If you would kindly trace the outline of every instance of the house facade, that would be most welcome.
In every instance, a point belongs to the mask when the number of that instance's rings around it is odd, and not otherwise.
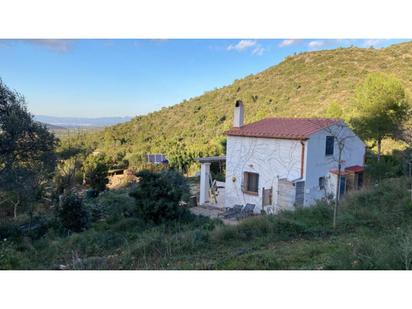
[[[235,114],[234,127],[226,132],[227,138],[225,193],[225,206],[250,203],[255,204],[257,212],[263,209],[269,212],[276,212],[282,209],[291,209],[297,206],[308,206],[325,197],[333,198],[338,194],[343,195],[348,189],[357,189],[362,186],[365,145],[342,120],[337,119],[313,118],[269,118],[247,125],[243,125],[243,102],[237,101],[235,108]],[[338,165],[341,161],[341,176],[340,188],[336,191]]]
[[[224,207],[232,207],[237,204],[244,205],[248,203],[255,205],[255,212],[259,212],[263,209],[268,213],[275,213],[281,210],[310,206],[318,200],[325,198],[334,198],[336,194],[343,195],[349,190],[359,189],[363,182],[363,171],[365,151],[365,145],[342,120],[321,118],[270,118],[246,125],[243,124],[243,105],[242,101],[237,101],[235,107],[233,128],[226,132],[227,141],[225,186],[224,191]],[[339,189],[337,186],[339,173],[341,179]],[[341,172],[338,173],[338,161],[341,165]]]

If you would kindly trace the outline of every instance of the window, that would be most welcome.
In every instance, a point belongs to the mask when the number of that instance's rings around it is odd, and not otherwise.
[[[250,172],[245,172],[244,175],[243,191],[246,193],[256,195],[258,194],[259,174]]]
[[[319,188],[320,190],[324,190],[325,188],[325,177],[319,177]]]
[[[333,155],[334,151],[334,137],[332,136],[326,136],[326,143],[325,154],[326,156],[330,156]]]

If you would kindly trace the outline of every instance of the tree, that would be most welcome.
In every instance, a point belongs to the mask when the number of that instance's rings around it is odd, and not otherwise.
[[[408,117],[410,110],[410,106],[407,100],[404,88],[399,80],[393,77],[378,73],[371,73],[366,79],[357,89],[356,96],[355,116],[351,122],[356,132],[365,139],[370,140],[374,140],[377,145],[378,156],[377,157],[379,162],[381,155],[381,143],[383,138],[390,137],[395,137]]]
[[[56,164],[56,158],[54,152],[57,142],[55,136],[43,125],[34,121],[31,115],[27,110],[26,103],[24,97],[18,93],[11,90],[0,80],[0,192],[7,193],[11,193],[14,197],[14,216],[17,217],[17,206],[31,204],[30,211],[31,216],[33,212],[33,201],[41,197],[48,182],[52,177]]]
[[[108,182],[107,176],[108,170],[108,164],[105,156],[101,154],[95,155],[92,154],[87,157],[83,164],[83,169],[86,183],[90,185],[97,193],[105,190]]]
[[[88,228],[89,224],[90,215],[83,203],[81,199],[76,195],[72,193],[67,194],[69,195],[64,196],[62,203],[62,207],[59,211],[59,217],[61,221],[63,226],[67,229],[74,232],[80,232]]]
[[[56,171],[55,175],[54,180],[55,185],[57,194],[64,194],[65,190],[69,190],[76,184],[80,184],[82,180],[79,180],[79,172],[81,172],[81,161],[74,156],[66,160],[61,160],[58,165]]]
[[[157,224],[159,223],[182,218],[183,215],[187,214],[188,210],[179,205],[183,201],[187,202],[190,195],[189,187],[184,177],[174,171],[163,171],[159,173],[154,173],[147,170],[143,170],[136,175],[140,178],[135,191],[129,194],[135,198],[138,212],[146,221],[152,222]]]

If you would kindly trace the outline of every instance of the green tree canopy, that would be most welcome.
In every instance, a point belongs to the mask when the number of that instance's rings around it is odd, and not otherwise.
[[[104,155],[100,154],[95,155],[91,153],[86,159],[83,164],[83,171],[84,169],[86,183],[90,185],[95,191],[100,192],[105,190],[108,182],[107,176],[108,170],[108,164],[107,159]]]
[[[136,201],[137,210],[140,216],[146,220],[157,224],[163,222],[177,220],[181,219],[189,213],[187,209],[180,205],[181,202],[187,202],[190,195],[190,189],[184,177],[177,172],[172,170],[156,173],[146,170],[138,172],[139,181],[137,184],[136,190],[130,193],[130,196],[134,197]]]
[[[39,197],[41,194],[48,180],[52,178],[56,163],[54,152],[57,142],[55,136],[43,125],[34,121],[31,115],[27,110],[25,99],[18,93],[11,90],[0,80],[0,193],[12,193],[16,197],[15,216],[17,205]]]
[[[378,149],[378,160],[380,159],[381,149],[381,142],[383,138],[390,137],[395,137],[397,132],[400,130],[402,125],[409,115],[410,108],[404,88],[399,80],[393,77],[379,73],[373,73],[368,75],[365,81],[357,88],[356,95],[355,116],[352,121],[352,125],[357,133],[366,140],[373,140],[377,143]]]

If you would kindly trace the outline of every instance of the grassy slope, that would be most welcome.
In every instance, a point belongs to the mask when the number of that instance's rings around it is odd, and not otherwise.
[[[233,102],[237,99],[243,99],[246,110],[246,122],[252,122],[268,116],[322,116],[331,102],[336,101],[347,111],[352,103],[355,88],[369,72],[379,71],[394,75],[401,80],[408,92],[412,94],[412,42],[392,46],[384,49],[343,48],[339,49],[304,53],[289,57],[281,63],[255,75],[251,75],[223,88],[207,92],[201,96],[187,100],[181,103],[144,116],[137,117],[130,121],[107,129],[93,138],[99,141],[99,146],[109,151],[114,149],[112,145],[117,145],[116,151],[124,149],[128,152],[143,151],[168,151],[168,142],[179,141],[192,145],[204,145],[214,140],[232,125]]]
[[[134,217],[125,218],[114,215],[120,207],[134,207],[134,200],[124,191],[108,192],[92,202],[102,206],[109,215],[105,219],[96,220],[90,229],[84,232],[68,236],[50,228],[47,234],[34,240],[24,237],[14,242],[10,239],[0,242],[0,269],[54,269],[62,265],[70,269],[403,269],[412,268],[412,206],[408,189],[410,185],[406,179],[392,179],[384,182],[368,191],[355,193],[347,198],[340,210],[337,230],[332,230],[332,207],[321,206],[283,213],[277,216],[265,216],[248,219],[236,226],[222,226],[219,222],[200,217],[189,223],[177,222],[173,224],[155,226],[146,224],[138,218]]]

